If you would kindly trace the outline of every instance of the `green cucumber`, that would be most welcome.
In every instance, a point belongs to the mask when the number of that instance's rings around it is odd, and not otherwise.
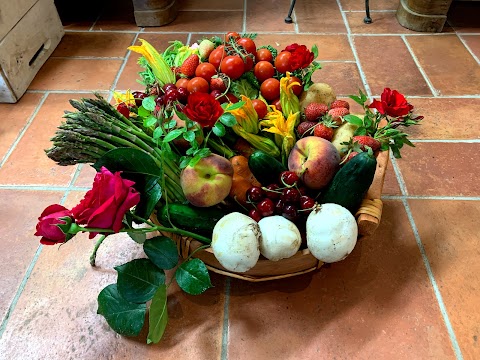
[[[342,206],[346,208],[354,214],[358,209],[365,195],[373,181],[376,169],[376,161],[375,157],[367,152],[362,152],[351,159],[337,172],[333,179],[327,187],[321,194],[319,200],[320,203],[334,203]]]
[[[256,150],[250,156],[248,160],[248,165],[251,171],[255,177],[263,186],[267,186],[273,183],[277,183],[279,180],[279,176],[281,172],[288,170],[282,163],[275,158],[271,156],[260,150]]]
[[[163,226],[168,226],[172,225],[181,229],[196,233],[200,235],[211,236],[215,225],[222,217],[226,215],[226,212],[217,208],[199,208],[191,206],[191,205],[177,204],[172,203],[164,206],[157,212],[158,219]]]

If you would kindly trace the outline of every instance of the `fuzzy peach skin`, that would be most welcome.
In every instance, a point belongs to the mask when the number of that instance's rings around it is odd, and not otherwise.
[[[188,166],[181,172],[180,179],[181,186],[187,200],[193,205],[199,207],[207,207],[215,205],[224,200],[229,194],[232,185],[233,171],[233,167],[229,160],[219,155],[213,154],[200,160],[194,167]]]
[[[337,150],[332,143],[322,138],[313,136],[308,136],[297,141],[288,158],[288,167],[290,171],[294,171],[301,179],[308,188],[318,190],[326,186],[331,180],[339,168],[340,156]]]

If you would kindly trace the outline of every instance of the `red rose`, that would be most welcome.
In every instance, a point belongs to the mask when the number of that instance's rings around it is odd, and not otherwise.
[[[140,201],[140,194],[133,188],[134,182],[121,177],[119,172],[112,173],[103,166],[100,172],[96,174],[93,184],[92,189],[87,192],[83,200],[75,207],[71,210],[78,224],[85,224],[89,227],[94,228],[111,229],[115,232],[119,232],[123,227],[122,221],[126,212]],[[93,238],[97,233],[90,233],[89,237]]]
[[[183,111],[187,116],[190,120],[197,122],[200,126],[205,127],[212,127],[218,119],[223,113],[223,110],[220,104],[214,97],[206,93],[196,92],[188,95],[188,102]]]
[[[292,71],[299,69],[308,67],[314,59],[314,54],[304,45],[300,45],[295,43],[286,47],[284,51],[288,51],[292,54],[290,58],[290,64]]]
[[[42,236],[40,243],[47,245],[54,245],[58,243],[64,243],[66,240],[66,234],[56,225],[61,224],[65,224],[67,223],[59,218],[72,217],[72,212],[66,208],[61,205],[55,204],[47,207],[42,213],[38,219],[39,221],[36,227],[36,231],[35,236]]]
[[[375,108],[379,113],[393,117],[400,117],[408,114],[413,110],[413,106],[409,104],[404,96],[397,91],[385,88],[381,96],[381,101],[373,100],[373,101],[369,108]]]

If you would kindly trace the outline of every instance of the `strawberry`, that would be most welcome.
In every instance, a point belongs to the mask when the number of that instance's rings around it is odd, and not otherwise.
[[[300,137],[313,135],[313,131],[314,127],[319,123],[315,122],[307,121],[299,124],[297,128],[297,132]]]
[[[370,147],[373,151],[375,151],[379,149],[381,144],[378,140],[370,136],[366,135],[359,135],[352,138],[353,142],[358,142],[363,150],[365,151],[366,150],[366,146]]]
[[[343,116],[350,114],[349,109],[345,108],[333,108],[328,111],[328,115],[330,116],[337,126],[341,125],[343,121]]]
[[[213,42],[207,39],[205,39],[201,41],[198,48],[200,57],[203,59],[207,59],[212,51],[214,50],[215,46]]]
[[[350,106],[348,102],[344,100],[335,100],[330,104],[330,108],[332,109],[337,108],[343,108],[350,109]]]
[[[331,141],[333,137],[334,133],[333,129],[329,127],[328,127],[322,123],[320,123],[315,127],[314,132],[314,136],[320,137],[325,139],[329,141]]]
[[[199,59],[198,55],[194,54],[192,54],[184,61],[180,68],[180,72],[188,77],[194,77],[195,75],[195,71],[197,67],[199,64]]]
[[[328,111],[328,107],[324,104],[318,103],[311,103],[306,106],[306,107],[304,111],[305,116],[307,121],[316,121]]]
[[[347,153],[342,159],[341,164],[344,164],[351,160],[353,157],[359,154],[359,152],[354,151]]]
[[[226,86],[224,81],[219,77],[215,77],[215,76],[211,78],[210,83],[210,91],[218,90],[222,93],[226,91]]]

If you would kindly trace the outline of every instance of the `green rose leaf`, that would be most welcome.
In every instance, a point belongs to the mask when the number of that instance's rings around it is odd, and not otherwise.
[[[156,292],[154,296],[150,307],[149,316],[149,332],[147,338],[147,344],[154,343],[158,343],[162,338],[168,321],[167,300],[167,289],[165,285],[161,285]]]
[[[135,210],[135,214],[140,217],[145,219],[149,218],[162,196],[162,188],[158,183],[156,179],[152,178],[155,182],[152,187],[147,190],[145,190],[141,193],[141,197],[140,202],[136,205]],[[142,243],[145,241],[144,239]]]
[[[353,115],[346,115],[345,117],[344,115],[344,120],[354,125],[359,126],[363,126],[363,121],[360,117]]]
[[[142,100],[142,107],[149,111],[154,111],[156,106],[155,99],[155,97],[154,96],[151,96],[147,97]]]
[[[157,122],[157,118],[155,116],[151,115],[150,115],[144,119],[143,123],[144,127],[149,127],[154,126]]]
[[[161,170],[156,163],[152,156],[141,150],[130,148],[116,148],[105,153],[93,166],[98,172],[104,165],[110,172],[122,171],[122,178],[127,178],[136,181],[127,175],[130,173],[142,175],[159,176],[161,175]]]
[[[228,127],[231,127],[238,123],[237,122],[235,116],[232,114],[227,112],[223,114],[222,114],[219,119],[221,123]],[[236,106],[236,104],[232,106],[233,107],[228,109],[231,110],[232,110],[232,108]]]
[[[174,241],[169,238],[165,236],[157,236],[146,241],[143,246],[144,251],[148,257],[158,268],[163,269],[171,269],[177,265],[178,261],[178,252],[177,247]]]
[[[163,129],[160,127],[156,127],[154,131],[152,137],[153,135],[153,139],[156,140],[160,139],[160,138],[164,133]]]
[[[138,109],[138,116],[143,117],[147,117],[151,115],[151,112],[147,110],[142,106],[141,105]]]
[[[143,244],[146,240],[146,235],[147,234],[143,233],[127,232],[127,233],[131,239],[139,244]]]
[[[191,142],[195,140],[195,132],[191,130],[187,131],[183,134],[183,137],[186,141]]]
[[[164,271],[159,269],[148,259],[136,259],[115,268],[118,274],[117,287],[120,294],[125,300],[135,303],[144,303],[152,298],[160,285],[165,284],[165,276]]]
[[[226,133],[226,131],[224,125],[220,122],[216,122],[213,128],[212,129],[213,133],[217,136],[221,137],[225,135]]]
[[[122,297],[118,291],[117,284],[111,284],[103,289],[98,296],[98,309],[97,313],[105,317],[106,321],[113,330],[121,335],[128,336],[137,336],[140,332],[144,324],[146,309],[146,304],[137,304],[129,302]]]
[[[167,143],[176,139],[177,138],[182,135],[185,130],[186,129],[182,128],[180,129],[176,129],[170,132],[164,137],[163,142]]]
[[[175,277],[177,282],[181,289],[189,294],[194,295],[199,295],[212,286],[209,275],[208,270],[203,262],[199,259],[193,259],[189,261],[182,263],[177,269],[175,273]]]

